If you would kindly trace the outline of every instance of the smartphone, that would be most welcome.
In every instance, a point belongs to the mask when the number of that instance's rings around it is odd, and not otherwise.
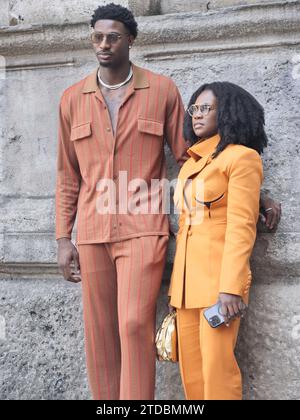
[[[218,303],[206,309],[203,313],[205,318],[209,324],[212,328],[216,328],[223,324],[224,324],[224,318],[221,312],[221,303],[218,302]]]

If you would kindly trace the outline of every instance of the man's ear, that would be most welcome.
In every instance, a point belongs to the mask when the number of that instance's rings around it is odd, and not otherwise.
[[[130,35],[129,38],[129,48],[131,49],[133,46],[135,39],[133,35]]]

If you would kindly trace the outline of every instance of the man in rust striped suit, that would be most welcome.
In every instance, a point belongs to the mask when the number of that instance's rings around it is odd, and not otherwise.
[[[184,110],[178,89],[170,79],[132,65],[129,59],[129,52],[137,33],[137,25],[130,11],[120,6],[110,5],[97,8],[90,23],[94,29],[92,41],[100,65],[98,70],[65,91],[61,99],[56,202],[56,237],[58,241],[58,262],[66,279],[73,282],[82,281],[87,367],[93,399],[153,399],[155,380],[155,355],[154,340],[156,304],[164,268],[169,232],[167,215],[162,213],[150,214],[151,191],[141,196],[140,211],[127,211],[130,202],[134,201],[133,181],[141,179],[150,187],[152,179],[163,180],[166,176],[164,141],[165,137],[179,165],[186,160],[186,145],[182,135],[183,116]],[[112,180],[116,201],[104,212],[106,191],[102,180]],[[77,235],[77,251],[70,239],[76,213],[78,218]],[[76,266],[72,273],[70,264],[73,260]],[[144,211],[145,205],[149,205],[149,211]]]
[[[168,216],[163,212],[163,197],[150,189],[152,179],[163,180],[166,176],[164,149],[164,138],[180,166],[187,158],[187,146],[182,135],[184,109],[178,89],[170,79],[133,65],[129,58],[129,53],[137,34],[137,24],[131,12],[120,6],[111,4],[96,9],[91,22],[93,47],[99,62],[99,68],[90,75],[69,88],[63,94],[60,105],[56,202],[56,238],[58,242],[58,263],[66,280],[82,284],[87,368],[93,399],[153,399],[155,382],[155,349],[154,344],[156,303],[161,283],[169,236]],[[76,214],[78,219],[76,244],[77,248],[70,241]],[[152,200],[157,201],[153,209]]]

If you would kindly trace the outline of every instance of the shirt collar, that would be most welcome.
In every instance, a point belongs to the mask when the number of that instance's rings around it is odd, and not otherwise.
[[[147,75],[147,71],[133,64],[132,63],[133,75],[133,87],[134,89],[138,89],[149,88],[149,81]],[[84,83],[82,91],[83,93],[87,93],[96,92],[98,88],[97,77],[98,67],[97,69],[93,71],[93,73],[88,76],[87,77]]]
[[[220,141],[220,135],[218,134],[214,136],[204,140],[198,142],[192,146],[187,150],[187,153],[196,160],[198,160],[200,156],[201,157],[212,154],[215,150],[217,146]]]

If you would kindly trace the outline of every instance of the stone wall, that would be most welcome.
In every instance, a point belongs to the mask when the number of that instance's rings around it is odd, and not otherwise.
[[[0,399],[89,399],[84,358],[80,286],[68,284],[58,277],[54,236],[54,197],[57,123],[57,108],[60,96],[64,89],[93,70],[97,64],[88,40],[89,30],[88,22],[92,11],[102,1],[71,1],[1,0],[0,17],[0,203]],[[217,80],[228,80],[241,85],[254,94],[266,109],[266,129],[271,143],[264,155],[265,186],[283,205],[283,219],[276,235],[260,230],[253,258],[254,281],[249,312],[242,325],[238,348],[238,356],[244,376],[244,398],[249,399],[300,399],[300,317],[299,246],[299,119],[298,115],[300,86],[300,1],[188,1],[184,2],[164,0],[132,1],[117,2],[132,8],[138,17],[140,33],[131,57],[138,64],[172,77],[178,85],[186,103],[194,90],[202,83]],[[183,399],[177,367],[158,363],[157,399]],[[158,308],[158,321],[164,316],[166,290],[175,244],[170,240],[168,260]],[[177,168],[167,148],[169,177],[176,177]],[[6,63],[5,72],[1,70],[1,63]]]

